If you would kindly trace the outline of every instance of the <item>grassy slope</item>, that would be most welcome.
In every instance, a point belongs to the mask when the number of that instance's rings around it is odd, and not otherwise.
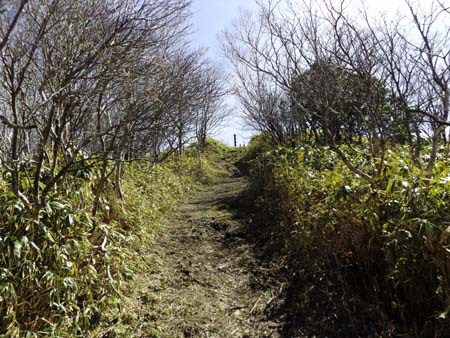
[[[358,336],[400,336],[405,335],[423,337],[448,336],[450,324],[447,317],[449,303],[448,226],[445,220],[450,216],[450,205],[448,201],[448,153],[443,148],[432,180],[424,178],[409,161],[408,150],[400,147],[389,152],[383,173],[387,184],[383,188],[378,181],[369,183],[349,171],[330,150],[305,147],[300,149],[278,148],[262,142],[250,149],[242,165],[250,173],[256,201],[255,228],[261,239],[260,244],[268,246],[268,253],[285,253],[290,259],[291,275],[286,304],[292,326],[289,330],[291,336],[301,335],[305,332],[314,332],[319,335],[337,337]],[[362,158],[353,158],[355,162],[369,170],[376,166]]]
[[[241,194],[247,187],[247,181],[233,165],[243,154],[243,149],[225,149],[214,147],[206,151],[209,164],[214,170],[207,184],[201,184],[187,193],[179,207],[166,218],[161,232],[157,233],[152,245],[144,247],[141,253],[142,269],[138,275],[135,287],[128,300],[128,317],[113,329],[115,333],[109,336],[124,337],[185,338],[183,337],[279,337],[281,325],[276,319],[269,320],[268,315],[282,287],[279,281],[268,276],[273,269],[254,257],[256,248],[246,236],[247,222],[247,210],[244,206]]]
[[[121,202],[112,191],[108,191],[101,197],[101,205],[96,217],[92,216],[92,192],[99,175],[95,168],[81,171],[70,177],[50,196],[49,201],[41,213],[39,222],[35,222],[34,216],[9,191],[9,175],[0,175],[0,261],[2,265],[0,273],[0,335],[8,337],[62,336],[85,337],[90,331],[94,337],[103,335],[106,328],[126,320],[127,310],[121,300],[127,297],[135,274],[143,271],[146,250],[154,241],[155,235],[161,231],[161,219],[173,209],[187,191],[198,185],[209,184],[225,175],[226,169],[217,164],[228,148],[214,141],[209,141],[206,156],[198,157],[193,146],[180,157],[155,166],[145,163],[135,163],[126,166],[123,187],[125,199]],[[28,183],[25,179],[22,183],[26,188]]]
[[[110,321],[92,333],[93,337],[104,335],[108,337],[133,337],[142,335],[152,337],[153,327],[146,318],[142,318],[143,313],[152,311],[152,306],[149,302],[157,288],[146,293],[142,289],[142,285],[158,285],[159,279],[154,275],[155,269],[167,269],[167,266],[161,266],[156,258],[154,248],[160,245],[161,235],[167,231],[167,224],[161,223],[167,215],[173,214],[180,206],[182,200],[194,198],[203,192],[208,191],[208,187],[216,184],[229,176],[232,166],[229,160],[224,160],[228,156],[238,156],[239,150],[233,150],[218,142],[210,139],[207,143],[205,153],[199,156],[194,145],[186,149],[181,157],[172,157],[155,168],[151,168],[144,164],[136,164],[128,169],[123,184],[125,196],[125,201],[122,209],[127,223],[134,224],[139,231],[133,245],[133,256],[129,257],[130,275],[135,275],[134,279],[129,281],[122,297],[125,301],[122,312],[109,315]]]

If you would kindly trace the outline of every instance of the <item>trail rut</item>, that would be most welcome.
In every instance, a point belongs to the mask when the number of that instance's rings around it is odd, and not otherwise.
[[[266,273],[271,270],[255,257],[254,248],[245,238],[245,222],[240,216],[239,210],[242,206],[240,196],[247,186],[246,178],[231,176],[222,179],[216,184],[210,185],[190,194],[178,210],[167,218],[165,225],[166,230],[156,239],[150,255],[150,273],[140,280],[142,289],[140,300],[143,311],[140,321],[153,328],[151,335],[141,333],[141,337],[181,338],[190,337],[220,338],[233,337],[251,338],[256,337],[280,337],[279,331],[282,323],[270,320],[272,305],[282,291],[284,284],[276,282],[271,283]]]

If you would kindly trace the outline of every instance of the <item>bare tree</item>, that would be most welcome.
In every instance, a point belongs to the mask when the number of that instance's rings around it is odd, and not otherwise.
[[[410,12],[410,19],[404,18],[402,24],[409,21],[415,28],[416,34],[400,29],[400,24],[390,25],[386,18],[380,21],[370,18],[364,8],[357,19],[349,14],[346,1],[337,2],[325,0],[314,4],[303,2],[298,5],[287,2],[274,2],[269,0],[258,2],[259,12],[255,18],[245,12],[238,23],[224,35],[224,51],[234,66],[237,82],[237,90],[250,124],[273,135],[274,139],[287,143],[289,138],[300,139],[302,135],[310,135],[333,148],[351,170],[368,179],[373,175],[381,176],[387,143],[409,142],[414,162],[420,167],[421,141],[425,132],[431,131],[432,148],[426,170],[431,175],[436,159],[439,142],[446,140],[444,131],[448,124],[450,54],[448,28],[444,25],[448,20],[448,7],[441,2],[433,2],[428,10],[419,12],[419,7],[411,2],[407,2]],[[352,163],[351,157],[341,151],[339,144],[345,141],[351,146],[354,138],[364,137],[369,141],[367,150],[376,165],[376,172],[366,173]],[[272,92],[279,98],[285,95],[289,103],[287,113],[276,113],[266,105],[273,98]],[[270,107],[278,107],[280,103],[271,103]],[[286,129],[278,127],[288,125]],[[290,131],[294,135],[287,137]]]
[[[205,62],[202,67],[200,78],[199,98],[195,110],[195,132],[199,151],[203,153],[206,143],[207,136],[214,132],[215,129],[220,126],[228,114],[227,107],[224,102],[224,98],[227,93],[225,88],[224,77],[221,75],[220,70],[217,66],[209,62]]]
[[[7,6],[9,5],[10,1],[6,1],[6,6],[4,2],[0,2],[0,17],[2,20],[6,17],[12,17],[12,19],[10,20],[5,19],[5,24],[0,26],[0,52],[4,48],[13,32],[25,7],[30,0],[21,0],[17,6],[17,7],[13,9],[14,13],[9,13]]]
[[[133,143],[138,133],[152,127],[150,120],[158,120],[167,106],[154,110],[158,98],[153,96],[150,100],[145,97],[162,68],[154,67],[153,72],[147,72],[155,60],[161,65],[177,44],[183,45],[187,30],[185,23],[188,16],[189,1],[182,0],[141,2],[132,0],[120,3],[113,1],[100,2],[94,0],[80,3],[69,0],[55,0],[48,3],[30,2],[26,11],[22,13],[20,27],[15,34],[8,34],[8,44],[4,44],[1,71],[4,79],[0,100],[4,113],[1,118],[3,125],[2,163],[12,174],[12,190],[27,205],[39,210],[45,202],[47,196],[68,174],[93,161],[116,161],[116,178],[121,176],[121,163],[134,149]],[[32,188],[32,202],[24,193],[23,180],[28,180]],[[22,173],[21,166],[26,162],[33,167],[32,173]],[[181,88],[179,83],[170,85],[172,90]],[[169,83],[174,80],[166,76],[163,81]]]
[[[420,12],[416,9],[411,1],[406,1],[420,40],[417,44],[412,38],[408,41],[417,55],[416,61],[419,72],[417,81],[420,81],[420,90],[417,98],[416,105],[420,113],[431,119],[431,125],[433,132],[431,139],[432,141],[432,148],[429,162],[427,166],[427,172],[430,177],[437,158],[437,152],[440,139],[445,137],[445,128],[450,125],[448,121],[450,108],[450,37],[447,30],[447,32],[441,30],[450,19],[450,13],[441,5],[433,1],[430,9],[426,12]]]

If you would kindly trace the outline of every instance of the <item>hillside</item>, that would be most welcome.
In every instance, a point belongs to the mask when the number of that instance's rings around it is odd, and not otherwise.
[[[229,149],[222,149],[220,153],[209,153],[217,162],[212,164],[217,168],[222,169],[221,175],[215,178],[214,183],[203,185],[187,193],[179,207],[165,219],[161,233],[155,236],[153,245],[143,251],[143,259],[145,266],[137,278],[135,291],[128,300],[132,315],[123,323],[112,330],[119,336],[173,338],[180,337],[279,337],[278,330],[281,326],[280,319],[270,317],[271,310],[279,293],[283,288],[282,282],[274,280],[269,274],[271,265],[257,257],[258,248],[247,239],[247,224],[248,202],[243,195],[248,186],[247,179],[241,175],[233,163],[240,155],[239,150]]]

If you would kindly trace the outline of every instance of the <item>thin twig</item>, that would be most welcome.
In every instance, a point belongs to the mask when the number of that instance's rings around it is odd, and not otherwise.
[[[250,314],[252,314],[262,297],[261,295],[257,300],[252,308],[249,313]]]

